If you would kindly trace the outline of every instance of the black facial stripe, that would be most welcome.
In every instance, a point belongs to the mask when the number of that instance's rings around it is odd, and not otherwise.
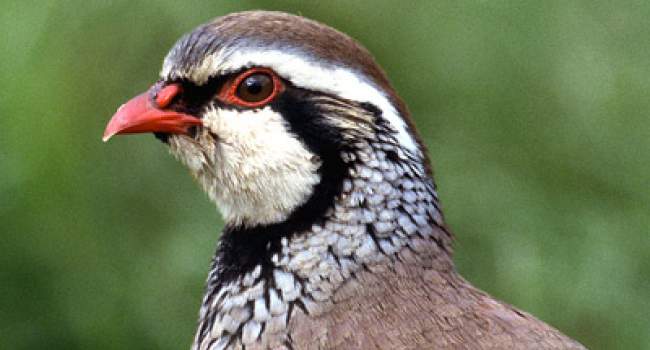
[[[198,85],[186,80],[177,81],[183,86],[183,92],[178,100],[170,107],[181,112],[196,116],[197,118],[201,118],[201,114],[210,103],[215,100],[215,97],[221,87],[227,80],[228,76],[218,76],[208,80],[204,85]]]
[[[218,260],[218,283],[226,283],[252,270],[258,265],[262,266],[262,278],[269,276],[274,268],[270,258],[281,249],[281,239],[309,229],[312,225],[322,222],[328,209],[332,208],[337,197],[342,191],[343,182],[348,176],[351,164],[344,161],[341,156],[343,152],[352,150],[351,146],[346,144],[341,136],[342,131],[327,123],[322,115],[326,111],[311,99],[316,93],[288,86],[283,94],[270,105],[273,110],[281,114],[287,121],[290,132],[294,133],[309,150],[320,158],[321,166],[318,170],[321,180],[314,188],[311,197],[294,211],[284,222],[251,227],[239,226],[225,228],[216,256]]]
[[[199,85],[188,79],[176,79],[169,81],[162,80],[157,83],[156,89],[160,89],[165,85],[172,83],[177,83],[181,85],[183,90],[179,97],[173,101],[169,108],[174,110],[201,118],[207,107],[212,105],[224,109],[228,109],[245,110],[250,108],[224,104],[217,99],[217,95],[219,91],[225,83],[249,68],[243,68],[236,71],[228,72],[218,75],[209,77],[206,83]]]
[[[161,80],[157,82],[153,92],[154,96],[163,86],[173,83],[177,83],[182,86],[183,92],[176,98],[172,102],[168,108],[174,110],[201,118],[201,114],[205,111],[206,107],[213,105],[222,109],[245,110],[251,109],[249,107],[245,107],[233,105],[229,105],[219,101],[216,97],[217,93],[225,83],[233,77],[253,67],[247,67],[210,77],[205,84],[199,85],[187,79]],[[309,94],[309,91],[295,87],[290,82],[283,79],[283,84],[287,87],[289,97],[292,94],[297,95],[304,93]],[[366,102],[355,105],[375,115],[381,115],[380,109],[374,105]],[[271,103],[272,107],[281,105],[281,97],[278,100]],[[320,92],[321,95],[325,95],[337,99],[334,95]],[[300,115],[295,120],[300,123]],[[162,140],[165,137],[155,136]],[[297,98],[296,102],[304,101]],[[334,132],[331,136],[335,136]]]
[[[171,81],[161,80],[157,82],[153,92],[154,96],[162,87],[171,83],[176,83],[181,85],[183,90],[181,94],[173,100],[168,108],[180,112],[193,116],[200,119],[207,106],[216,101],[215,97],[222,85],[226,82],[230,75],[222,75],[211,77],[204,85],[198,85],[186,79],[176,79]],[[155,132],[154,136],[164,143],[168,144],[170,133]],[[192,132],[197,132],[195,127]]]

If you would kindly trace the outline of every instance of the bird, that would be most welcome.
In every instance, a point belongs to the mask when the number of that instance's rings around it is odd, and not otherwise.
[[[104,142],[118,134],[153,133],[190,172],[223,216],[224,226],[211,261],[192,350],[248,349],[584,349],[583,345],[540,320],[479,290],[459,274],[453,262],[453,236],[444,218],[427,151],[406,106],[368,50],[345,33],[305,17],[275,11],[245,11],[216,18],[180,38],[165,57],[159,79],[147,91],[123,104],[108,122],[103,136]]]

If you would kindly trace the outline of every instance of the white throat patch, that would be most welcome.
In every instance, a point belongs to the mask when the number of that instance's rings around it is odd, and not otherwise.
[[[219,208],[226,222],[235,225],[242,224],[250,226],[284,221],[292,211],[308,199],[320,178],[317,171],[320,166],[320,160],[311,152],[289,131],[285,121],[280,114],[273,111],[269,106],[263,109],[242,111],[234,110],[211,109],[205,113],[203,118],[204,128],[196,140],[183,136],[172,136],[169,140],[171,152],[187,165]],[[209,133],[217,135],[216,142]]]
[[[296,50],[236,48],[231,50],[221,51],[206,57],[198,67],[186,72],[172,72],[172,64],[166,59],[161,73],[161,77],[186,77],[199,84],[203,84],[212,76],[216,74],[237,71],[244,68],[256,66],[269,68],[298,87],[329,93],[353,101],[371,103],[381,110],[383,116],[397,132],[397,139],[401,145],[419,157],[423,156],[412,135],[407,129],[406,123],[384,93],[360,73],[345,67],[318,61],[308,55]]]

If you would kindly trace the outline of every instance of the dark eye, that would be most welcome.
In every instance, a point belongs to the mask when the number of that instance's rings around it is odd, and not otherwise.
[[[251,103],[256,103],[264,100],[273,94],[274,86],[272,77],[265,73],[254,73],[243,79],[237,88],[236,96],[245,101]]]
[[[235,105],[248,108],[259,108],[273,101],[284,88],[284,84],[273,70],[263,67],[254,67],[243,72],[232,78],[223,86],[217,96],[218,99],[227,104]]]

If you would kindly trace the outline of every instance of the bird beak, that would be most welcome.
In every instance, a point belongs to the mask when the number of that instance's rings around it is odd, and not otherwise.
[[[108,141],[111,137],[117,134],[127,134],[153,132],[158,132],[180,134],[187,134],[190,127],[198,125],[202,125],[202,121],[197,117],[187,114],[170,110],[165,110],[171,103],[174,98],[182,92],[181,86],[177,84],[169,84],[164,87],[152,98],[149,90],[148,91],[135,97],[121,106],[113,116],[106,127],[103,137],[104,142]]]

